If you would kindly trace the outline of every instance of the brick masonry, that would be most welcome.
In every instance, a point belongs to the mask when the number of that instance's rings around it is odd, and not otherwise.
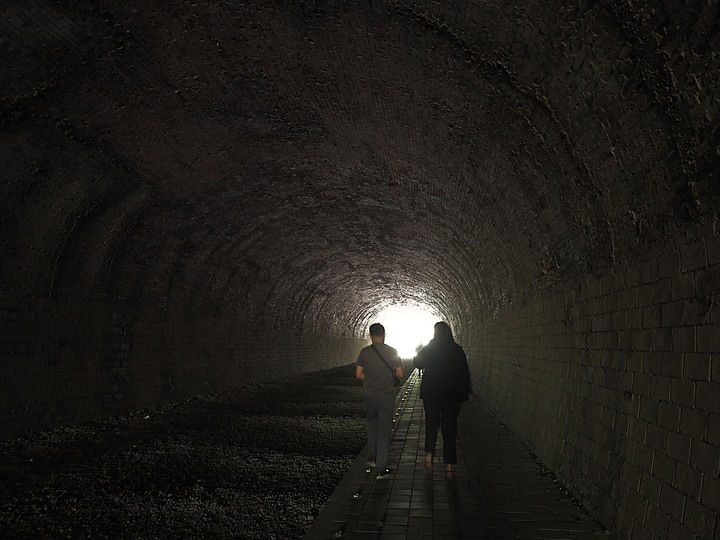
[[[211,319],[191,319],[164,311],[122,312],[101,304],[76,304],[2,298],[0,303],[0,392],[2,403],[0,410],[0,438],[5,439],[26,434],[60,424],[75,423],[193,397],[199,394],[223,390],[254,382],[270,380],[305,372],[321,370],[353,361],[364,341],[255,327],[229,320]]]
[[[96,417],[280,375],[338,365],[355,355],[372,314],[392,303],[419,302],[445,314],[471,353],[477,384],[485,399],[603,521],[627,538],[719,536],[717,454],[719,442],[717,297],[718,237],[710,230],[703,239],[670,244],[649,257],[649,248],[718,220],[719,63],[717,2],[599,1],[422,2],[418,0],[319,2],[193,2],[162,10],[138,1],[5,0],[0,11],[0,163],[0,391],[3,436]]]
[[[717,309],[720,293],[720,236],[712,235],[673,246],[640,264],[568,288],[565,292],[542,298],[483,321],[468,346],[476,391],[513,430],[533,449],[571,492],[620,538],[718,538],[720,527],[720,324]]]

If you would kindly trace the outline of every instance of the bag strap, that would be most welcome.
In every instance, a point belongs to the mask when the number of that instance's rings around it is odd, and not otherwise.
[[[385,359],[379,351],[375,346],[376,345],[372,344],[371,347],[380,358],[385,364],[390,371],[391,371],[394,375],[395,371]]]

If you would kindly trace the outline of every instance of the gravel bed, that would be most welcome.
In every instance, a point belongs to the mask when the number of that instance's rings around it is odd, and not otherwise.
[[[195,538],[301,539],[365,444],[365,425],[360,382],[354,379],[353,365],[194,398],[185,402],[158,407],[90,423],[57,428],[0,445],[0,538],[119,538],[136,539]]]

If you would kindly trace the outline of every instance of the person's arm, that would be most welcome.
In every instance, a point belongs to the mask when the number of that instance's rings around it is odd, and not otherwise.
[[[401,358],[397,352],[397,350],[393,349],[394,353],[393,364],[397,364],[393,371],[399,378],[403,378],[405,374],[404,365]]]
[[[470,374],[469,366],[465,352],[463,349],[462,354],[462,361],[464,368],[464,373],[463,373],[465,377],[466,387],[468,395],[473,395],[472,380]]]
[[[362,380],[364,381],[365,376],[364,369],[363,348],[358,355],[355,362],[355,375],[356,379]]]
[[[424,351],[427,349],[423,348],[417,353],[413,360],[413,365],[415,368],[422,369],[425,367],[425,360],[426,354]]]

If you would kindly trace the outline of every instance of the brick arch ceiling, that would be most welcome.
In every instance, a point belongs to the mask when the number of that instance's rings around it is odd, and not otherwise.
[[[2,9],[2,155],[6,178],[2,185],[2,293],[57,298],[99,299],[134,307],[161,305],[281,327],[358,336],[378,309],[395,302],[422,302],[457,322],[575,277],[602,272],[631,259],[676,228],[712,218],[717,194],[719,69],[718,6],[712,2],[423,1],[305,2],[207,0],[195,2],[10,0]]]

